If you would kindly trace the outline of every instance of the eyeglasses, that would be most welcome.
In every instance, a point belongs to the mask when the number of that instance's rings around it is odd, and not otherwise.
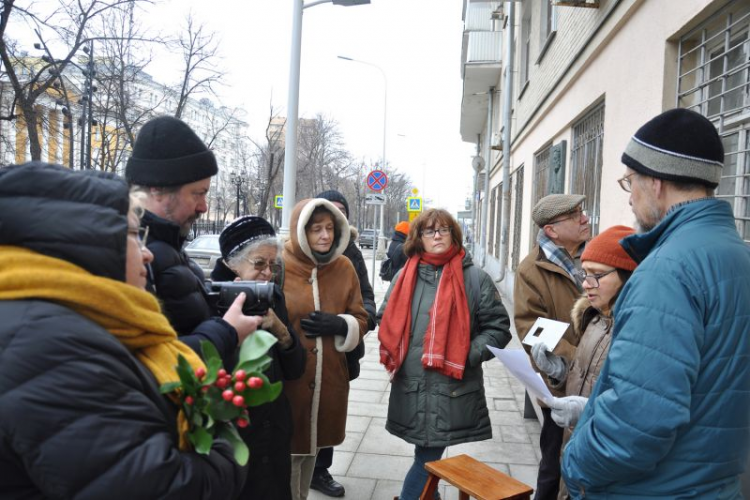
[[[623,177],[617,180],[618,183],[622,189],[626,192],[630,193],[632,190],[632,182],[631,177],[636,174],[636,172],[632,172],[631,174],[626,175]]]
[[[128,227],[128,234],[136,236],[141,250],[145,250],[147,245],[147,240],[149,232],[149,227],[144,227],[146,228],[140,227],[136,228]]]
[[[265,270],[266,268],[270,268],[271,273],[275,275],[281,271],[281,266],[273,261],[268,261],[264,259],[260,258],[252,259],[248,258],[247,261],[254,266],[253,267],[256,271],[261,272]]]
[[[602,273],[586,274],[585,271],[580,271],[577,275],[581,282],[586,284],[592,288],[600,288],[599,280],[603,277],[612,273],[616,271],[616,269],[612,269],[612,270]]]
[[[588,212],[585,210],[579,209],[569,213],[564,217],[555,221],[549,222],[550,225],[555,224],[566,221],[571,219],[578,220],[583,216],[588,216]]]
[[[437,229],[432,229],[432,228],[421,231],[421,236],[431,238],[437,233],[441,235],[447,235],[451,233],[452,228],[448,226],[444,226]]]

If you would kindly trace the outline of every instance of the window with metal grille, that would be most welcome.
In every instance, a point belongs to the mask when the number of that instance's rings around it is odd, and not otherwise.
[[[586,196],[585,207],[589,214],[592,236],[598,235],[599,226],[602,161],[602,151],[604,132],[604,115],[605,107],[603,103],[599,105],[573,126],[571,153],[569,194],[582,194]]]
[[[677,106],[695,110],[707,117],[715,124],[723,141],[725,152],[724,170],[715,196],[726,200],[732,205],[738,231],[745,242],[750,243],[750,7],[747,1],[735,0],[729,2],[720,10],[680,39],[678,50]]]
[[[551,193],[551,187],[549,183],[550,154],[551,148],[551,144],[549,144],[536,153],[534,157],[534,195],[531,206],[534,207],[539,200]],[[532,230],[530,233],[530,244],[533,248],[537,238],[536,232]]]
[[[515,181],[513,228],[513,245],[511,267],[514,272],[517,268],[520,260],[520,247],[522,219],[523,195],[524,171],[524,167],[522,164],[515,172],[512,177]]]

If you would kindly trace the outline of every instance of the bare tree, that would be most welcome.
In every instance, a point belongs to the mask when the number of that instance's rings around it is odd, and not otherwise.
[[[186,25],[179,38],[173,42],[182,55],[183,61],[182,79],[176,108],[174,114],[177,118],[181,118],[188,100],[194,94],[204,92],[214,93],[213,86],[220,81],[223,73],[217,69],[215,62],[218,57],[218,43],[216,39],[216,33],[208,31],[204,24],[196,23],[191,13],[186,20]]]
[[[13,103],[8,114],[0,116],[0,120],[14,120],[19,114],[23,121],[29,141],[31,157],[35,160],[41,160],[42,151],[39,133],[42,125],[41,114],[36,103],[41,96],[49,95],[53,98],[59,98],[59,92],[56,88],[63,73],[69,65],[75,64],[73,60],[79,49],[92,40],[101,40],[103,37],[92,29],[94,22],[113,10],[123,9],[135,2],[150,2],[147,0],[58,0],[56,7],[50,13],[42,15],[33,10],[38,5],[32,4],[27,8],[17,6],[15,0],[4,0],[2,4],[3,8],[0,12],[0,58],[14,94]],[[66,53],[59,59],[45,58],[29,58],[18,51],[8,32],[12,16],[17,18],[19,24],[34,26],[40,38],[40,48],[51,42],[66,47]],[[43,6],[48,9],[48,3]]]
[[[300,120],[298,159],[298,192],[299,197],[313,196],[319,192],[328,189],[339,189],[342,181],[351,176],[354,165],[349,152],[344,148],[342,136],[338,128],[338,124],[334,119],[318,114],[313,120]]]

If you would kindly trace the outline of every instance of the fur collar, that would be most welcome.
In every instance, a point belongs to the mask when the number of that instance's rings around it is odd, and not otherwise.
[[[290,240],[284,245],[290,245],[292,252],[299,258],[305,258],[310,261],[315,265],[320,265],[313,253],[308,243],[305,231],[305,226],[310,219],[314,210],[319,206],[325,206],[333,215],[338,234],[340,234],[339,240],[335,242],[334,255],[328,263],[342,255],[350,240],[350,227],[345,217],[336,206],[329,201],[321,198],[301,200],[295,207],[293,211],[290,226]]]

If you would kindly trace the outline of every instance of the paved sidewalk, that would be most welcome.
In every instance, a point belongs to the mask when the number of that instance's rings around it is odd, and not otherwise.
[[[334,478],[345,486],[347,500],[391,500],[400,493],[402,481],[412,463],[413,446],[385,431],[390,386],[386,372],[379,363],[377,330],[366,336],[366,350],[360,377],[351,384],[348,409],[347,434],[344,443],[335,449],[333,465],[330,470]],[[508,375],[500,362],[494,359],[484,363],[485,387],[493,430],[493,439],[449,447],[446,451],[446,457],[465,453],[531,486],[535,487],[539,456],[538,448],[540,425],[536,419],[529,420],[523,418],[524,390],[518,381]],[[439,487],[443,500],[454,500],[458,498],[457,490],[441,482]],[[375,289],[376,303],[380,304],[389,284],[376,277]],[[321,500],[329,498],[312,489],[308,499]],[[507,348],[522,348],[515,334]],[[371,264],[371,251],[363,251],[369,268]]]

